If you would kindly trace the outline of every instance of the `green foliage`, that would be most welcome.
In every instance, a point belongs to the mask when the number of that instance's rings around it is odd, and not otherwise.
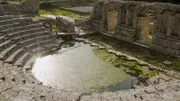
[[[152,71],[145,75],[142,75],[138,77],[140,81],[144,81],[157,75],[159,75],[160,71],[156,70],[155,70],[153,71]]]
[[[52,32],[57,32],[57,29],[55,24],[53,24],[52,27]]]

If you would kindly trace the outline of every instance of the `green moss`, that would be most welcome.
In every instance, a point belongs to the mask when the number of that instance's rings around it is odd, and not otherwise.
[[[138,77],[140,81],[144,81],[157,75],[159,75],[160,71],[156,70],[152,71],[151,70],[148,74],[144,75],[142,75]]]
[[[117,57],[116,55],[109,53],[105,50],[96,48],[94,48],[94,50],[95,54],[104,60],[104,61],[109,63],[115,66],[115,67],[123,69],[126,73],[130,74],[131,76],[140,77],[141,80],[143,81],[148,79],[159,74],[159,71],[155,70],[151,71],[148,66],[142,66],[138,65],[136,61],[128,61],[123,58]]]
[[[148,78],[151,78],[157,75],[159,75],[160,71],[154,70],[155,71],[151,71],[148,75]]]
[[[115,66],[115,67],[124,69],[125,72],[133,76],[137,76],[136,77],[142,74],[143,74],[143,68],[136,63],[138,62],[132,61],[127,61],[123,58],[120,58],[116,56],[113,54],[108,53],[107,51],[95,48],[94,50],[96,55],[103,59],[104,61],[109,63]]]
[[[131,61],[125,61],[127,62],[123,62],[122,65],[126,67],[132,67],[132,68],[137,66],[137,62]]]
[[[156,66],[161,67],[168,69],[177,70],[175,71],[180,71],[180,59],[169,56],[166,55],[158,52],[146,49],[133,44],[122,41],[112,38],[101,35],[97,36],[93,36],[90,38],[89,39],[94,42],[98,43],[104,46],[105,46],[109,45],[113,49],[132,56],[137,58],[141,60],[143,60],[151,64]],[[172,62],[172,65],[170,66],[166,66],[161,63],[167,60]]]
[[[52,27],[52,32],[57,32],[57,29],[55,24],[53,24]]]

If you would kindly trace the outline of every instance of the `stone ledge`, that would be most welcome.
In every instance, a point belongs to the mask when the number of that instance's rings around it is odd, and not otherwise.
[[[114,92],[96,93],[89,95],[82,96],[80,101],[141,101],[139,100],[148,101],[179,101],[180,91],[180,81],[176,80],[176,81],[169,82],[147,87],[138,89],[134,89],[122,91]]]

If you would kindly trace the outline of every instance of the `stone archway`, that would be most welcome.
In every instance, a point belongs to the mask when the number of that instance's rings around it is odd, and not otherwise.
[[[151,15],[153,14],[149,14],[153,12],[154,11],[147,8],[142,8],[138,11],[142,13],[138,13],[137,16],[137,37],[136,37],[138,42],[140,42],[144,44],[148,44],[147,45],[152,43],[152,38],[154,30],[154,20],[153,20]]]
[[[109,11],[111,12],[107,12],[107,18],[108,30],[110,31],[115,30],[116,22],[117,24],[117,12],[115,11]]]
[[[116,3],[115,5],[116,2],[110,2],[105,4],[106,19],[107,23],[106,30],[110,31],[114,31],[117,23],[117,14],[118,14],[116,10],[115,11],[115,7]]]

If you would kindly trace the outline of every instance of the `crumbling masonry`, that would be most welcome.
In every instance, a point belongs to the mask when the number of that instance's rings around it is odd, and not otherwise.
[[[24,2],[20,3],[16,4],[18,3],[13,3],[11,4],[0,2],[1,3],[0,6],[0,15],[37,15],[39,10],[39,0],[25,0]]]
[[[179,57],[180,55],[180,6],[171,4],[159,3],[134,2],[116,1],[109,0],[105,1],[106,0],[103,0],[96,2],[91,18],[92,25],[96,30],[109,35],[118,39],[137,44],[141,45],[145,45],[152,49],[172,56]]]

